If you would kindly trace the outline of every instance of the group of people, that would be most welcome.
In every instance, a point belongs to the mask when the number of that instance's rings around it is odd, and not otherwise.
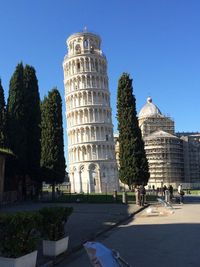
[[[173,197],[174,197],[173,192],[174,190],[172,185],[169,185],[168,188],[165,184],[163,187],[163,195],[165,196],[165,200],[168,202],[171,202]]]
[[[173,197],[173,189],[172,185],[169,185],[168,189],[164,184],[163,188],[163,192],[165,199],[167,202],[171,202]],[[182,184],[179,184],[178,188],[177,189],[177,190],[179,197],[180,204],[182,204],[184,200],[184,193],[185,195],[183,188],[182,189]]]
[[[135,190],[136,204],[140,206],[144,206],[144,205],[146,201],[146,190],[144,186],[145,185],[140,185],[135,188]],[[174,189],[172,185],[169,185],[168,188],[165,184],[161,189],[163,189],[160,192],[163,197],[164,197],[166,202],[172,202],[172,200],[174,197]],[[180,203],[181,204],[183,203],[184,199],[184,190],[182,188],[182,184],[179,184],[178,188],[178,192]]]
[[[136,204],[140,206],[144,206],[144,205],[146,201],[146,190],[144,186],[145,185],[139,185],[141,186],[137,186],[135,189]]]

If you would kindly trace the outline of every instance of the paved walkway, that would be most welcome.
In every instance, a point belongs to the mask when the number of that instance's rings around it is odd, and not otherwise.
[[[134,267],[147,267],[151,266],[158,267],[189,267],[200,266],[200,259],[199,255],[200,247],[200,240],[199,236],[200,228],[200,203],[192,204],[174,205],[175,210],[167,210],[162,207],[156,207],[148,213],[148,208],[138,214],[132,219],[128,221],[102,236],[97,239],[108,247],[113,248],[119,251],[121,256]],[[92,266],[85,251],[81,250],[74,254],[58,265],[58,267],[90,267]]]
[[[93,239],[101,233],[106,231],[111,228],[118,223],[123,221],[128,218],[134,213],[142,208],[133,204],[129,205],[119,204],[86,204],[80,203],[74,204],[57,204],[35,203],[30,203],[18,205],[2,208],[1,207],[0,211],[11,212],[31,210],[36,210],[42,207],[55,205],[62,206],[73,206],[74,210],[67,223],[67,231],[70,237],[68,253],[75,251],[80,248],[84,241]],[[48,262],[48,259],[42,256],[42,249],[40,246],[38,258],[39,266],[43,266],[43,263]],[[58,261],[63,259],[63,257],[57,259]]]

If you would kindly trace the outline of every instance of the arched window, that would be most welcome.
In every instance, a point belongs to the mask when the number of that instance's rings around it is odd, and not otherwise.
[[[81,48],[79,44],[78,43],[75,47],[75,50],[76,54],[80,54],[81,52]]]
[[[88,40],[86,40],[88,39],[84,40],[84,48],[87,49],[88,49]]]
[[[80,72],[80,62],[77,62],[77,72]]]
[[[98,73],[98,66],[97,59],[95,59],[95,68]]]

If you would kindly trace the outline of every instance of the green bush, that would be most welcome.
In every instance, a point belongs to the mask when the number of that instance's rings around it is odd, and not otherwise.
[[[41,222],[41,216],[36,212],[18,212],[13,214],[1,214],[0,217],[0,255],[4,257],[9,257],[16,258],[22,256],[31,252],[35,250],[37,246],[38,236],[36,232],[37,227]]]
[[[64,194],[59,197],[55,202],[62,203],[97,203],[117,203],[121,204],[122,202],[122,192],[117,192],[117,198],[115,199],[114,200],[113,193],[109,193],[105,194],[106,193],[101,193],[79,194]],[[127,192],[127,202],[131,204],[135,203],[135,193],[133,192]],[[148,195],[147,193],[146,198],[147,202],[150,201],[156,201],[157,197],[156,195]]]
[[[111,193],[104,194],[100,193],[92,193],[88,194],[66,194],[62,195],[58,200],[57,198],[57,202],[61,202],[76,203],[110,203],[121,202],[121,197],[119,193],[117,196],[117,200],[115,201],[113,197],[113,194]]]
[[[65,236],[65,230],[64,228],[67,221],[73,210],[73,208],[71,207],[46,207],[39,210],[40,215],[42,216],[41,231],[42,237],[47,240],[57,241]]]

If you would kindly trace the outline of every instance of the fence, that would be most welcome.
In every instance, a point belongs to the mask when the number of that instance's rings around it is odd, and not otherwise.
[[[0,206],[1,206],[14,203],[15,202],[18,200],[18,195],[17,191],[8,191],[6,192],[5,192],[1,194],[0,195]]]

